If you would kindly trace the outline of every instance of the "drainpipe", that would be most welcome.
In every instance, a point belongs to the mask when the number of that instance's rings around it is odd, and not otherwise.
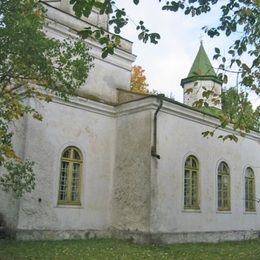
[[[160,102],[158,107],[155,113],[154,114],[153,127],[154,125],[153,138],[153,145],[151,149],[151,155],[156,158],[159,159],[160,159],[160,155],[158,154],[157,153],[157,115],[160,110],[161,109],[163,104],[163,100],[162,98],[166,96],[163,94],[159,94],[158,97],[159,102]]]

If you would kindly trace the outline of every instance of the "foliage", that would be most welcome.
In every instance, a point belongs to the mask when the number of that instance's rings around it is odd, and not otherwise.
[[[62,98],[66,99],[75,92],[86,79],[91,63],[91,59],[87,48],[82,40],[70,41],[66,40],[60,41],[53,39],[47,38],[43,30],[45,23],[44,15],[45,11],[42,5],[36,0],[1,0],[0,3],[0,106],[0,166],[4,167],[9,172],[10,176],[5,175],[1,180],[0,185],[7,191],[12,191],[18,196],[22,195],[23,191],[30,191],[33,187],[34,176],[32,172],[32,164],[28,162],[22,162],[16,154],[12,142],[12,131],[9,123],[20,119],[26,114],[30,114],[36,119],[41,120],[42,117],[26,100],[33,98],[49,102],[52,95],[56,95]],[[27,186],[21,181],[25,179],[29,181]],[[21,186],[17,188],[19,177]]]
[[[252,104],[248,99],[248,95],[242,92],[238,93],[237,89],[233,88],[231,88],[223,92],[222,97],[222,109],[225,114],[229,117],[229,121],[233,123],[235,128],[238,128],[239,125],[241,130],[242,126],[244,126],[244,131],[248,131],[250,129],[257,129],[257,121],[259,121],[259,109],[254,110]]]
[[[148,85],[146,82],[146,77],[144,74],[145,70],[140,66],[138,65],[136,65],[132,67],[131,78],[130,84],[131,88],[131,91],[135,92],[140,93],[148,94],[149,92],[148,87],[147,89]]]
[[[238,92],[237,88],[230,88],[223,91],[221,96],[222,102],[222,110],[212,107],[204,107],[201,105],[200,109],[205,112],[214,116],[221,118],[221,122],[220,127],[226,127],[229,123],[233,123],[233,129],[239,131],[241,136],[243,136],[251,130],[259,131],[260,121],[260,107],[257,107],[254,111],[252,104],[248,98],[248,94],[243,92]],[[225,140],[230,139],[228,140],[238,141],[237,136],[233,134],[229,134],[224,136],[221,135],[217,137]],[[206,131],[201,134],[205,137],[213,136],[218,127],[211,131]]]
[[[120,259],[130,260],[135,259],[205,259],[211,260],[218,259],[234,259],[238,260],[251,259],[257,259],[260,254],[260,240],[243,241],[237,242],[213,243],[185,244],[163,245],[139,245],[124,241],[104,239],[93,239],[89,240],[83,240],[77,241],[73,240],[55,241],[20,241],[2,240],[1,242],[0,259],[38,259],[40,255],[42,259],[113,259],[113,260]]]
[[[198,16],[204,13],[210,13],[214,6],[221,9],[221,14],[218,19],[219,25],[213,28],[204,27],[204,31],[211,37],[215,37],[223,33],[228,37],[231,36],[234,41],[230,47],[228,52],[229,58],[222,55],[219,48],[215,48],[216,53],[214,56],[215,59],[221,59],[222,63],[218,69],[222,71],[219,76],[224,82],[228,82],[227,72],[236,65],[235,72],[241,75],[241,86],[245,87],[244,92],[253,91],[259,96],[260,94],[260,74],[259,70],[260,60],[260,0],[229,0],[225,1],[215,0],[189,0],[167,1],[158,0],[161,5],[163,11],[182,12],[186,15]],[[115,35],[112,36],[101,29],[94,29],[88,28],[80,33],[84,37],[94,37],[104,46],[103,51],[103,57],[114,53],[114,48],[120,44],[120,40],[119,36],[122,28],[128,24],[129,20],[124,9],[117,8],[116,0],[106,0],[101,2],[97,0],[70,0],[74,10],[78,16],[89,16],[93,8],[97,8],[100,14],[106,14],[110,15],[109,23],[113,28]],[[159,33],[151,33],[148,29],[141,20],[136,28],[138,32],[138,38],[145,43],[149,41],[156,44],[160,38]],[[234,125],[236,129],[240,129],[242,133],[248,132],[243,123],[239,125],[243,120]],[[226,125],[226,117],[218,117],[222,126]],[[250,57],[250,61],[244,62],[241,60],[245,55]],[[133,4],[138,5],[140,0],[132,0]],[[241,106],[248,104],[242,102]]]
[[[4,162],[3,166],[6,168],[7,172],[0,177],[0,183],[2,186],[4,191],[8,191],[12,190],[17,197],[21,197],[24,193],[29,192],[30,192],[34,189],[35,185],[35,175],[33,171],[33,167],[34,163],[29,161],[22,162],[20,161],[13,161],[9,160]]]
[[[259,133],[260,131],[260,106],[259,106],[255,109],[255,113],[254,111],[256,119],[254,127],[256,131],[257,130]]]
[[[84,38],[93,38],[99,42],[103,46],[102,53],[102,57],[105,58],[110,54],[114,54],[114,49],[120,45],[120,36],[121,30],[128,22],[127,15],[124,8],[120,9],[115,6],[116,1],[112,0],[106,0],[102,1],[96,0],[70,0],[70,2],[73,6],[73,9],[78,17],[84,16],[87,17],[90,15],[92,10],[94,9],[98,10],[101,15],[105,14],[110,15],[109,25],[113,28],[115,34],[112,35],[108,33],[102,28],[94,28],[88,27],[78,33]],[[143,21],[140,21],[136,28],[139,33],[137,37],[145,43],[149,41],[152,43],[157,44],[161,36],[157,33],[151,33],[149,29],[146,28]],[[134,1],[135,5],[140,1]]]

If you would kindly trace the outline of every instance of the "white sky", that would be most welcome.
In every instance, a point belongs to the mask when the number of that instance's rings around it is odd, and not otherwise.
[[[158,0],[141,0],[139,5],[135,6],[132,0],[117,0],[116,5],[120,8],[124,7],[129,17],[137,24],[142,20],[145,22],[145,26],[152,32],[157,32],[161,35],[161,39],[157,45],[148,43],[144,44],[137,39],[136,25],[131,21],[123,31],[122,36],[133,42],[133,53],[137,55],[136,64],[142,66],[145,71],[149,88],[157,90],[168,95],[172,94],[176,100],[182,102],[183,94],[180,84],[181,79],[187,76],[200,46],[200,39],[202,38],[204,47],[212,63],[213,67],[217,68],[220,63],[212,58],[215,52],[213,48],[219,47],[223,53],[227,52],[231,42],[231,39],[224,37],[210,38],[203,32],[201,28],[206,25],[210,27],[218,24],[217,17],[217,13],[220,12],[217,8],[209,14],[205,14],[195,17],[186,16],[179,12],[175,13],[161,10],[161,5]],[[236,74],[229,75],[230,78],[228,86],[236,86]]]

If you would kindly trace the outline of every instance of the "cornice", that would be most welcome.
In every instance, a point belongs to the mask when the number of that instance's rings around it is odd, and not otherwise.
[[[214,76],[208,75],[210,76],[194,76],[182,79],[181,81],[181,85],[183,88],[185,84],[192,82],[199,81],[199,80],[202,81],[206,81],[210,80],[221,85],[223,84],[222,80],[221,80],[218,78]]]
[[[95,59],[100,60],[105,63],[108,63],[126,70],[131,70],[131,66],[132,62],[134,62],[136,58],[136,56],[128,52],[124,51],[120,49],[116,49],[114,55],[110,55],[106,58],[104,60],[101,56],[102,50],[102,46],[101,46],[96,42],[92,40],[88,39],[85,40],[89,48],[90,53]],[[56,23],[52,20],[48,20],[48,23],[46,27],[46,30],[58,36],[65,38],[69,38],[74,39],[78,38],[78,37],[75,31],[71,31],[68,27],[66,27],[61,24]]]
[[[203,125],[207,127],[217,128],[221,131],[225,132],[228,134],[234,134],[239,136],[239,133],[232,129],[232,124],[224,128],[219,127],[220,123],[218,118],[208,115],[200,111],[196,111],[196,110],[188,107],[177,102],[169,102],[169,100],[163,99],[163,105],[158,115],[161,113],[163,113],[176,116],[177,117]],[[117,106],[117,117],[123,116],[129,114],[136,113],[144,111],[149,110],[155,111],[159,105],[159,101],[158,97],[154,96],[148,96],[135,101],[131,101],[121,105]],[[252,132],[245,134],[245,138],[251,139],[260,142],[260,133],[254,131],[250,131]]]
[[[149,96],[133,101],[118,105],[107,104],[79,97],[71,97],[69,101],[65,101],[57,97],[53,97],[52,102],[74,108],[84,110],[90,112],[99,114],[116,119],[121,117],[146,111],[155,112],[159,105],[159,99],[155,96]],[[177,103],[173,103],[166,100],[164,100],[163,105],[158,115],[161,113],[172,115],[190,121],[200,124],[207,127],[216,128],[228,134],[235,134],[239,136],[239,133],[233,130],[232,126],[228,126],[225,128],[220,128],[218,119],[216,118],[190,108],[181,105]],[[252,131],[246,134],[244,138],[250,139],[256,141],[260,143],[260,133]]]
[[[92,100],[79,97],[70,97],[68,101],[66,101],[60,98],[55,96],[56,97],[52,97],[52,103],[60,104],[66,106],[82,110],[99,114],[109,117],[113,117],[114,118],[116,116],[115,111],[115,107],[112,105],[107,104],[99,102],[94,101]]]
[[[76,17],[69,14],[65,13],[58,9],[50,5],[46,5],[47,11],[47,19],[46,17],[47,23],[46,28],[52,31],[56,34],[64,37],[69,37],[73,39],[78,38],[77,32],[87,27],[98,28],[93,25]],[[131,66],[129,64],[135,61],[136,57],[132,52],[132,43],[125,39],[121,38],[121,44],[122,46],[116,49],[114,55],[109,55],[106,59],[102,59],[101,56],[102,50],[102,46],[98,43],[93,40],[87,39],[84,41],[89,45],[91,54],[97,59],[101,60],[104,62],[110,63],[116,66],[118,66],[129,70]]]

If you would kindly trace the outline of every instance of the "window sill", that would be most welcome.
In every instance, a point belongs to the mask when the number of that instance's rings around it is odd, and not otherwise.
[[[257,215],[256,211],[246,211],[245,210],[244,215]]]
[[[232,211],[230,210],[217,210],[217,212],[215,213],[220,214],[232,214]]]
[[[185,213],[201,213],[201,210],[199,209],[183,209],[182,212]]]
[[[81,209],[85,208],[81,205],[68,205],[64,204],[64,205],[61,204],[59,205],[54,206],[54,208],[64,208],[77,209]]]

